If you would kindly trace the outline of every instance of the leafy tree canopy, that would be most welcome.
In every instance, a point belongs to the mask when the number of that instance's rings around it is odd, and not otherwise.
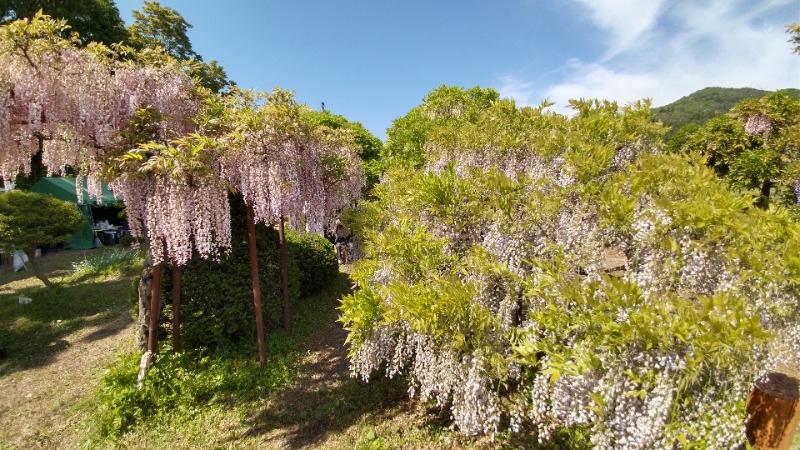
[[[162,47],[168,54],[179,60],[186,62],[190,76],[194,78],[200,85],[209,89],[213,92],[220,92],[234,83],[229,81],[223,68],[214,60],[208,63],[203,61],[202,57],[194,51],[187,33],[191,26],[177,10],[163,6],[158,2],[154,1],[145,1],[141,11],[133,10],[134,22],[127,28],[130,36],[128,41],[130,45],[137,49]]]
[[[85,44],[91,41],[100,42],[107,45],[124,41],[128,38],[128,32],[113,0],[0,0],[0,23],[5,24],[23,18],[31,18],[40,10],[45,14],[55,18],[66,19],[72,30],[80,35],[81,41]]]
[[[474,122],[477,118],[481,111],[485,110],[500,98],[499,93],[491,88],[474,87],[470,89],[442,85],[431,92],[423,98],[422,104],[414,108],[406,115],[393,121],[392,125],[387,131],[387,141],[382,155],[388,164],[398,163],[404,165],[419,167],[426,161],[424,145],[428,137],[428,132],[435,127],[444,126],[454,127],[463,123]]]
[[[167,53],[180,60],[196,59],[200,56],[193,50],[187,34],[188,29],[192,27],[179,12],[172,8],[161,6],[159,2],[145,1],[141,11],[133,10],[134,23],[128,29],[130,34],[129,43],[136,48],[153,48],[160,46],[165,49]]]
[[[74,204],[60,200],[45,194],[16,191],[0,194],[0,246],[6,253],[19,249],[24,249],[27,253],[37,275],[48,288],[51,284],[47,278],[39,269],[35,257],[35,248],[41,244],[51,245],[65,240],[80,229],[84,223],[84,219],[80,212]]]
[[[381,174],[380,156],[383,149],[383,142],[376,137],[359,122],[351,122],[341,115],[332,114],[330,111],[307,111],[305,114],[306,118],[311,126],[325,126],[332,129],[343,130],[348,130],[352,135],[355,142],[359,148],[357,151],[359,156],[364,163],[364,168],[366,180],[365,192],[369,192],[378,181]]]
[[[718,175],[725,178],[736,188],[757,190],[757,203],[763,207],[767,206],[772,195],[777,203],[787,206],[796,205],[798,200],[796,190],[800,174],[800,99],[793,98],[785,91],[779,91],[757,99],[745,100],[739,103],[726,114],[713,119],[686,138],[681,148],[685,152],[698,152],[708,157],[708,163]]]

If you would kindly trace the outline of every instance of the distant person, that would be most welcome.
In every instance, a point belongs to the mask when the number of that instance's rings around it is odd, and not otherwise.
[[[334,235],[335,238],[334,243],[336,249],[337,257],[339,264],[347,262],[348,257],[346,257],[345,252],[347,251],[346,247],[350,238],[350,233],[346,226],[342,223],[341,219],[337,219],[335,224]]]

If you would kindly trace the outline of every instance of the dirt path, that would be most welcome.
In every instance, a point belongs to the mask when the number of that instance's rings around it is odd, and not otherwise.
[[[32,448],[65,449],[74,448],[77,444],[74,440],[83,433],[75,432],[85,427],[85,419],[89,412],[80,406],[96,387],[106,366],[114,360],[116,354],[132,343],[132,320],[129,311],[121,311],[109,319],[98,313],[93,323],[55,342],[51,348],[29,358],[47,360],[41,364],[32,363],[31,367],[0,377],[0,390],[3,400],[0,404],[0,448],[12,448],[27,449]]]
[[[401,384],[393,381],[366,383],[350,377],[346,341],[347,334],[338,321],[338,299],[327,307],[328,317],[320,318],[318,329],[301,344],[305,354],[300,364],[297,377],[293,383],[268,400],[264,408],[251,415],[246,422],[249,427],[239,437],[248,443],[259,442],[258,448],[277,449],[295,449],[328,447],[339,448],[352,448],[351,442],[358,436],[348,436],[348,430],[358,428],[365,418],[382,414],[392,414],[405,408],[396,406],[407,403],[405,389]]]

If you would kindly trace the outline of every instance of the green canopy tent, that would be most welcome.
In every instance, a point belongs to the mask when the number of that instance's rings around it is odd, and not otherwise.
[[[59,199],[71,202],[76,204],[86,219],[84,227],[65,242],[65,247],[73,249],[88,249],[94,247],[95,237],[94,224],[95,218],[93,213],[101,209],[113,209],[115,213],[119,211],[116,198],[106,185],[102,184],[102,191],[101,202],[89,196],[85,179],[83,183],[83,196],[82,201],[78,202],[76,190],[76,181],[74,177],[47,177],[41,179],[31,187],[30,192],[48,194]],[[102,215],[108,216],[108,213]]]

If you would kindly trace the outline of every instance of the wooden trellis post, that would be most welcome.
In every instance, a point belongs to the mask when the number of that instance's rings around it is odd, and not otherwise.
[[[761,379],[757,380],[748,399],[747,411],[746,434],[751,445],[758,450],[789,450],[800,418],[800,383],[798,379],[782,373],[772,372]]]

